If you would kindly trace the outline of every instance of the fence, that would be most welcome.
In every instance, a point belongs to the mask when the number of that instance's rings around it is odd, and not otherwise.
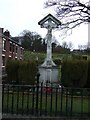
[[[3,84],[2,87],[2,113],[5,114],[9,114],[14,115],[12,114],[21,115],[19,114],[24,115],[41,116],[62,116],[71,116],[86,117],[90,117],[90,89],[82,88],[68,88],[61,86],[60,86],[53,84],[46,84],[46,86],[43,85],[43,83],[35,85],[19,85]]]

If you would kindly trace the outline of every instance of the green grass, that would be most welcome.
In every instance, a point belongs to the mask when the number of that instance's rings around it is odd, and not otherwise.
[[[32,104],[34,104],[34,110],[36,107],[36,94],[34,94],[34,101],[33,98],[33,94],[31,93],[30,92],[27,96],[27,93],[19,92],[19,94],[16,93],[18,92],[10,93],[9,92],[9,97],[6,91],[4,94],[3,103],[3,110],[4,112],[8,110],[10,112],[12,112],[12,108],[14,113],[20,113],[29,111],[29,113],[32,109]],[[42,104],[41,102],[41,97],[39,93],[38,106],[39,110],[42,109],[40,110],[45,111],[47,110],[48,115],[52,110],[52,113],[55,113],[56,110],[58,114],[59,113],[62,112],[64,114],[70,114],[71,108],[71,96],[66,97],[64,94],[62,97],[62,101],[61,100],[61,96],[60,92],[57,96],[57,103],[56,100],[56,94],[53,93],[52,96],[52,101],[51,98],[51,94],[48,94],[47,96],[47,100],[46,98],[46,94],[43,94],[42,97]],[[72,111],[73,114],[80,114],[82,111],[85,115],[86,114],[88,113],[89,105],[88,106],[90,98],[90,97],[86,98],[88,97],[83,97],[83,101],[82,101],[80,96],[73,96]],[[61,102],[62,102],[62,106],[61,107]],[[51,105],[52,103],[52,107],[51,109]],[[83,103],[83,104],[80,103],[84,102]],[[56,107],[57,105],[57,109]],[[41,106],[42,105],[42,108]]]
[[[25,51],[24,54],[24,60],[36,60],[38,58],[40,60],[44,60],[46,56],[46,54],[44,53],[34,53],[29,51]]]
[[[43,62],[46,56],[46,53],[36,53],[36,52],[26,51],[24,52],[24,60],[34,60],[37,59],[38,56],[38,60],[43,60]],[[59,53],[53,53],[52,55],[54,61],[54,59],[66,59],[66,58],[71,58],[72,54],[74,54],[74,53],[70,53],[70,54],[59,54]],[[81,55],[85,55],[85,54],[82,53],[75,53],[76,56],[80,55],[81,56]],[[88,55],[88,60],[90,60],[90,55]],[[87,55],[87,54],[86,55]]]
[[[36,60],[38,56],[38,60],[43,60],[44,61],[46,57],[46,53],[38,53],[29,51],[25,51],[24,54],[24,60]],[[69,54],[63,54],[53,53],[52,55],[53,59],[60,59],[65,58],[69,56]]]

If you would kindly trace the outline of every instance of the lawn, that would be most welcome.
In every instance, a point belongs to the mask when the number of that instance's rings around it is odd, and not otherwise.
[[[44,61],[46,57],[46,53],[38,53],[29,51],[25,51],[24,54],[24,60],[37,60],[37,57],[39,61],[40,60]],[[53,59],[62,59],[67,57],[71,54],[65,54],[53,53],[52,55]]]
[[[89,106],[90,96],[86,97],[88,96],[82,96],[84,97],[79,96],[75,96],[67,95],[59,93],[51,93],[47,94],[43,93],[44,94],[39,93],[38,96],[38,109],[39,113],[43,114],[56,115],[56,114],[59,115],[82,115],[89,114],[90,110],[89,112]],[[28,92],[18,92],[14,91],[16,92],[4,92],[3,95],[3,113],[8,113],[25,114],[34,114],[35,110],[37,109],[36,104],[37,104],[36,101],[37,97],[36,93]]]

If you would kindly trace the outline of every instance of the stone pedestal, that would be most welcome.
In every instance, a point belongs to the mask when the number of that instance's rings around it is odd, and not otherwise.
[[[40,76],[39,81],[45,83],[48,81],[48,82],[52,83],[53,82],[57,82],[58,80],[58,67],[56,66],[52,66],[46,67],[48,66],[41,66],[43,65],[39,66],[39,70]]]

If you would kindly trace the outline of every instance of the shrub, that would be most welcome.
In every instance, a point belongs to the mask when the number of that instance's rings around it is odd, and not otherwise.
[[[87,79],[87,83],[86,83],[85,87],[90,88],[90,59],[88,62],[88,68],[87,75],[88,75]]]
[[[59,59],[54,59],[55,64],[59,66],[60,64],[61,66],[61,60]]]
[[[19,76],[19,82],[21,79],[22,83],[27,84],[33,84],[35,81],[35,77],[37,73],[38,69],[37,68],[37,63],[34,61],[30,61],[26,62],[21,62],[19,68],[18,72]]]
[[[8,83],[12,83],[13,82],[17,84],[33,84],[35,81],[35,77],[37,73],[38,69],[37,66],[37,62],[35,61],[21,61],[9,60],[7,63],[6,67],[7,77]]]
[[[63,63],[61,69],[61,80],[63,85],[65,86],[80,87],[84,87],[87,81],[87,74],[88,66],[87,68],[88,64],[87,66],[87,61],[83,60],[67,60],[63,61]]]
[[[12,60],[8,60],[6,66],[7,80],[9,83],[16,82],[14,83],[18,83],[18,74],[19,62],[17,61]]]

